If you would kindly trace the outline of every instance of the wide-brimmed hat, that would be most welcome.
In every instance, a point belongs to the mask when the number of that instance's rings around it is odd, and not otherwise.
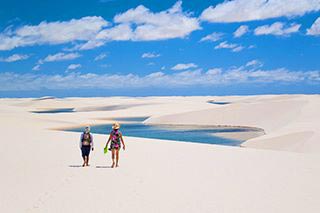
[[[117,122],[115,122],[112,126],[113,129],[119,129],[120,128],[120,124]]]

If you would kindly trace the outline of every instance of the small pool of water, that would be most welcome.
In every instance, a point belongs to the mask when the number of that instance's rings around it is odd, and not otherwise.
[[[207,103],[221,105],[226,105],[231,103],[232,102],[218,101],[208,101]]]
[[[32,113],[39,113],[37,114],[41,113],[39,114],[44,113],[49,113],[47,114],[54,113],[70,113],[74,112],[74,108],[56,108],[58,109],[54,109],[42,110],[32,111]]]
[[[137,137],[158,139],[179,141],[190,142],[202,143],[209,144],[215,144],[235,146],[239,146],[243,141],[239,140],[228,139],[212,135],[213,133],[224,132],[236,132],[253,131],[246,128],[238,128],[204,127],[200,127],[181,125],[172,125],[168,126],[162,125],[147,125],[138,123],[136,124],[121,124],[121,131],[124,136],[128,136]],[[91,132],[94,133],[105,134],[109,134],[111,130],[111,124],[106,125],[99,125],[91,127]],[[84,128],[76,128],[72,129],[67,129],[67,131],[71,131],[82,132]]]

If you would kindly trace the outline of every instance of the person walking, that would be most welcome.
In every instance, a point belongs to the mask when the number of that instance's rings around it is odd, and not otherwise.
[[[80,140],[80,147],[82,155],[83,161],[84,161],[82,166],[85,167],[85,166],[89,166],[89,160],[90,150],[94,151],[93,137],[91,133],[90,132],[90,128],[91,127],[87,126],[84,131],[81,135]]]
[[[112,131],[111,131],[108,139],[106,145],[107,148],[110,141],[111,143],[109,150],[112,152],[112,164],[111,168],[118,167],[119,167],[119,163],[118,165],[119,159],[119,152],[121,148],[121,142],[123,146],[123,150],[125,150],[125,146],[122,134],[119,129],[120,129],[120,124],[117,122],[112,125]]]

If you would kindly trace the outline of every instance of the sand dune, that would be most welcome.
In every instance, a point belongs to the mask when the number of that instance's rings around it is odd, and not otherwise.
[[[259,148],[266,148],[270,149],[303,152],[313,152],[320,153],[320,111],[316,109],[320,106],[320,95],[303,96],[294,96],[260,96],[244,97],[243,99],[233,100],[232,96],[229,99],[232,103],[215,107],[217,108],[160,116],[155,116],[148,119],[145,123],[152,124],[162,123],[173,124],[189,124],[212,125],[241,126],[257,127],[263,129],[267,133],[263,136],[252,139],[244,143],[243,146]],[[298,135],[300,137],[294,138]],[[297,144],[294,146],[291,144]],[[223,99],[228,100],[228,98]]]
[[[284,96],[212,97],[158,97],[136,98],[115,97],[111,98],[75,98],[42,100],[29,104],[32,99],[0,99],[0,110],[2,135],[0,157],[2,168],[0,179],[0,208],[2,212],[211,212],[249,213],[264,212],[319,212],[320,186],[317,182],[320,178],[319,133],[319,96],[289,95]],[[102,151],[107,135],[94,135],[96,148],[91,157],[91,167],[81,169],[81,159],[78,146],[79,134],[70,132],[56,131],[50,129],[90,124],[100,124],[106,122],[102,118],[116,118],[118,117],[151,117],[145,121],[151,123],[249,126],[263,128],[266,134],[250,140],[245,143],[246,148],[158,140],[129,137],[125,137],[127,150],[121,153],[120,168],[110,170],[110,156],[105,156]],[[113,105],[129,105],[138,103],[139,106],[111,111],[99,111],[45,114],[30,113],[36,109],[47,108],[64,108],[101,107]],[[228,101],[232,104],[222,105],[208,104],[207,100]]]

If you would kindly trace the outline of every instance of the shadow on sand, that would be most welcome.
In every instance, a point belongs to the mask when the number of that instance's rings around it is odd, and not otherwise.
[[[96,166],[96,168],[102,169],[109,168],[113,168],[110,166]]]
[[[97,166],[94,168],[100,169],[113,168],[110,166]],[[81,168],[84,166],[80,165],[70,165],[67,167],[74,168]]]
[[[84,166],[81,165],[69,165],[68,167],[75,168],[79,168]]]

